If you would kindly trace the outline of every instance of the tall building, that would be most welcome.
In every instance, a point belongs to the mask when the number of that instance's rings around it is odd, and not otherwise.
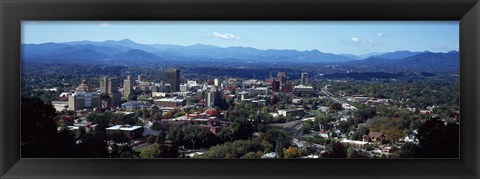
[[[214,107],[215,105],[215,99],[216,101],[215,96],[216,98],[215,92],[211,91],[210,91],[206,93],[206,106],[209,107]]]
[[[129,76],[128,74],[127,79],[124,80],[123,92],[123,96],[128,98],[131,94],[132,90],[132,85],[131,85],[132,83],[130,75]]]
[[[100,78],[100,91],[103,102],[105,104],[104,107],[115,107],[120,105],[121,101],[121,95],[119,91],[118,90],[118,80],[117,78],[107,77],[105,76]]]
[[[277,80],[280,81],[280,85],[282,86],[286,84],[286,76],[287,76],[286,72],[278,72],[277,75]]]
[[[308,73],[301,73],[301,85],[305,85],[304,86],[308,84]]]
[[[220,81],[217,77],[215,80],[214,78],[214,85],[218,87],[220,86]]]
[[[138,83],[142,82],[143,78],[142,80],[142,75],[140,73],[137,77],[137,79]]]
[[[119,84],[118,85],[118,80],[119,79],[105,76],[100,78],[100,92],[103,93],[114,93],[118,92],[118,88]]]
[[[279,81],[275,79],[273,79],[272,82],[272,90],[275,92],[279,92],[280,90],[280,81]]]
[[[206,93],[205,100],[207,108],[208,107],[214,107],[218,104],[219,100],[222,100],[223,96],[223,92],[218,90],[219,89],[214,88],[207,92]]]
[[[118,80],[117,78],[109,78],[108,81],[108,85],[107,83],[108,89],[109,90],[107,90],[109,94],[112,93],[116,93],[120,92],[118,90],[119,85]]]
[[[76,88],[75,93],[69,96],[68,99],[68,108],[71,110],[76,110],[91,109],[99,107],[101,107],[101,101],[100,96],[96,93],[90,88],[89,87],[86,80],[83,80],[81,84]]]
[[[171,92],[178,92],[180,89],[180,71],[177,69],[165,69],[164,72],[164,82],[170,84],[170,88]]]
[[[107,87],[108,81],[108,77],[104,76],[105,77],[101,77],[100,80],[100,93],[108,93],[108,85]]]

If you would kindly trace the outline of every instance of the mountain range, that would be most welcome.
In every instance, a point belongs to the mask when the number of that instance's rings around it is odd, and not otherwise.
[[[399,51],[384,53],[372,53],[360,56],[349,54],[336,54],[323,52],[316,50],[299,51],[297,50],[274,50],[272,49],[264,50],[248,47],[220,47],[211,45],[199,44],[187,46],[155,44],[140,44],[128,39],[118,40],[109,40],[100,42],[86,41],[80,41],[57,43],[27,44],[22,44],[22,59],[25,61],[33,60],[37,61],[71,63],[93,63],[127,65],[140,65],[161,64],[179,62],[203,63],[207,62],[218,63],[240,62],[247,63],[341,63],[358,64],[405,65],[428,66],[433,68],[438,67],[454,67],[458,68],[459,53],[456,51],[445,53],[435,53],[427,51],[421,52]]]

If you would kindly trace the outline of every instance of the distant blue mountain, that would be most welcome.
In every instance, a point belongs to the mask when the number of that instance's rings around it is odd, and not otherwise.
[[[420,52],[402,51],[397,51],[393,52],[390,52],[379,55],[373,55],[367,58],[373,58],[390,59],[401,59],[416,55],[423,53],[424,52]]]
[[[345,64],[349,65],[353,65],[359,67],[364,67],[374,69],[406,69],[416,71],[432,72],[435,71],[459,71],[459,63],[460,57],[458,51],[453,51],[446,53],[435,53],[426,51],[418,54],[414,55],[401,59],[389,59],[374,57],[366,58],[368,59],[352,62],[346,62]]]
[[[125,51],[125,48],[130,49],[136,49],[145,51],[150,52],[157,50],[158,49],[149,45],[137,43],[129,39],[124,39],[122,40],[117,40],[119,41],[112,40],[108,40],[100,42],[86,41],[78,41],[62,43],[65,44],[75,45],[84,44],[82,45],[88,44],[96,46],[107,47],[120,49],[124,49]]]
[[[131,64],[140,64],[138,65],[155,63],[166,62],[166,60],[154,54],[141,50],[136,49],[132,49],[122,53],[116,54],[108,58],[112,63]]]
[[[363,59],[365,59],[361,57],[356,55],[350,54],[340,54],[338,55],[344,56],[350,58],[359,60]]]
[[[297,50],[276,50],[274,49],[262,50],[249,47],[226,47],[226,48],[202,44],[198,44],[187,46],[155,44],[140,44],[128,39],[118,40],[120,41],[109,40],[101,42],[84,41],[80,41],[60,43],[22,44],[22,58],[25,60],[34,60],[54,62],[61,62],[80,63],[84,62],[93,63],[113,64],[136,65],[146,65],[158,63],[168,63],[174,61],[181,61],[187,63],[202,63],[206,62],[215,63],[243,62],[254,63],[280,63],[284,62],[293,63],[334,63],[341,62],[349,64],[368,65],[372,64],[385,65],[396,65],[400,66],[405,65],[421,66],[442,67],[458,64],[458,52],[444,53],[421,52],[399,51],[380,54],[378,53],[372,53],[363,55],[339,54],[326,53],[316,50],[299,51]]]
[[[365,59],[373,56],[376,56],[384,54],[385,53],[377,52],[370,52],[370,53],[359,55],[355,55],[357,56],[361,58],[361,59]]]
[[[457,68],[458,70],[459,65],[460,55],[458,51],[450,51],[452,52],[444,53],[440,53],[426,52],[422,53],[402,59],[398,60],[395,64],[415,68],[440,68],[444,69],[451,68]]]
[[[40,59],[58,59],[59,52],[63,58],[69,59],[68,54],[80,49],[89,49],[98,53],[103,54],[109,57],[101,60],[106,60],[131,61],[133,57],[137,60],[145,60],[146,56],[150,60],[160,59],[160,58],[173,60],[188,59],[192,60],[199,59],[215,61],[222,60],[247,61],[260,62],[313,62],[317,63],[330,62],[341,62],[358,60],[358,59],[345,56],[321,52],[317,50],[304,51],[290,50],[263,50],[247,47],[228,47],[224,48],[210,45],[201,44],[197,44],[189,46],[150,44],[140,44],[128,39],[118,40],[120,41],[109,40],[100,42],[86,41],[78,41],[61,43],[27,44],[23,44],[23,56],[29,59],[37,58]],[[93,60],[104,56],[96,54]],[[141,50],[139,51],[134,51],[124,54],[131,50]],[[85,59],[80,55],[79,59]],[[85,58],[89,56],[84,55]],[[75,55],[79,55],[77,52]]]

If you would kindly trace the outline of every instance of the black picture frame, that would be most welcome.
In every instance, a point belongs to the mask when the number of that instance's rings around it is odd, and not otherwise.
[[[143,0],[136,1],[131,0],[0,0],[1,33],[0,90],[0,136],[0,178],[396,178],[479,178],[480,125],[480,73],[480,4],[478,0],[304,0]],[[130,159],[20,159],[20,150],[20,24],[21,20],[460,20],[460,73],[461,93],[460,97],[461,117],[461,140],[460,159],[369,159],[273,160],[207,159],[195,160],[173,159],[144,160]]]

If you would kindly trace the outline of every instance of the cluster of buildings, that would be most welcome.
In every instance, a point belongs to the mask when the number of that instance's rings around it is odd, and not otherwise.
[[[221,80],[217,78],[200,82],[193,80],[188,80],[182,84],[180,78],[180,70],[176,69],[164,69],[164,75],[163,82],[159,83],[149,82],[144,81],[142,75],[138,75],[137,79],[134,82],[130,75],[123,79],[123,87],[119,82],[119,78],[104,76],[100,77],[99,82],[98,89],[91,87],[86,80],[82,80],[78,87],[72,90],[63,92],[60,96],[60,101],[52,101],[52,105],[59,111],[66,109],[76,111],[102,109],[122,108],[124,110],[144,109],[156,105],[162,108],[171,109],[188,106],[187,100],[193,98],[198,99],[196,104],[188,104],[208,108],[214,108],[226,102],[224,100],[233,100],[237,102],[245,102],[254,104],[256,106],[262,106],[271,105],[276,103],[276,95],[283,93],[293,94],[300,96],[314,96],[316,93],[312,86],[308,86],[308,73],[301,73],[300,84],[296,85],[287,80],[287,72],[278,72],[277,77],[264,80],[243,80],[232,78]],[[142,100],[130,100],[130,96],[142,94]]]
[[[142,80],[142,75],[138,75],[138,78],[136,82],[137,85],[133,82],[129,74],[123,82],[123,87],[120,88],[119,80],[115,77],[101,76],[99,82],[100,80],[99,88],[97,89],[90,87],[87,81],[83,79],[78,87],[71,91],[61,93],[59,101],[53,101],[52,104],[56,110],[60,111],[66,109],[75,111],[82,110],[91,110],[101,108],[114,108],[122,106],[125,109],[139,109],[143,108],[145,104],[141,102],[131,101],[122,104],[122,97],[127,100],[135,91],[144,90],[147,88],[152,89],[156,91],[173,92],[179,91],[180,87],[180,72],[176,69],[166,69],[164,72],[164,80],[169,83],[167,84],[158,85],[151,87],[149,83],[144,83]],[[169,103],[171,100],[165,100],[166,106],[173,106]],[[160,86],[163,89],[159,90]]]
[[[187,121],[207,129],[214,134],[229,126],[229,122],[221,120],[223,114],[218,108],[229,100],[237,103],[241,102],[250,103],[257,107],[272,105],[276,103],[278,95],[284,94],[301,96],[315,96],[316,92],[308,83],[308,73],[302,73],[299,83],[288,81],[286,72],[279,72],[276,78],[270,78],[263,80],[252,79],[246,80],[233,78],[219,79],[208,79],[203,81],[187,80],[183,84],[180,78],[180,69],[165,69],[163,79],[161,83],[148,82],[143,79],[144,75],[139,75],[134,81],[129,74],[123,81],[123,86],[117,77],[100,76],[98,88],[94,88],[84,79],[76,88],[62,93],[59,101],[51,102],[57,110],[70,110],[86,114],[90,111],[108,110],[112,109],[125,112],[140,109],[156,109],[164,114],[175,109],[186,109],[198,107],[204,112],[187,113],[182,116],[169,119],[161,119],[169,121]],[[106,129],[108,134],[122,133],[130,139],[140,138],[151,131],[148,126],[112,125]],[[279,115],[284,116],[296,116],[305,114],[305,110],[301,108],[294,108],[290,109],[278,109]],[[68,127],[72,130],[76,130],[82,127],[93,130],[96,125],[84,120]],[[130,98],[134,95],[138,99]]]

